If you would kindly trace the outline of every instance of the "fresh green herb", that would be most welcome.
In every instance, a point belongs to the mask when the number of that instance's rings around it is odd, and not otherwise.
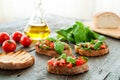
[[[64,44],[62,42],[58,41],[57,40],[54,44],[54,48],[57,52],[57,53],[61,55],[64,49]]]
[[[42,41],[43,40],[39,40],[40,44]]]
[[[90,44],[87,43],[81,43],[82,45],[81,49],[86,50],[88,50],[90,53],[92,51],[90,47]],[[87,46],[85,45],[87,44]]]
[[[70,34],[69,32],[67,37],[68,41],[70,41],[74,43],[74,36],[71,31]]]
[[[76,63],[76,59],[75,59],[70,56],[68,56],[66,60],[67,62],[75,64]]]
[[[56,38],[59,40],[64,41],[66,41],[66,38],[58,34],[57,34]]]
[[[58,34],[64,37],[64,39],[67,39],[68,34],[71,32],[73,27],[71,26],[69,27],[62,28],[62,29],[57,31]]]
[[[51,47],[47,46],[43,49],[45,50],[49,50],[50,48]]]
[[[68,28],[63,28],[57,31],[56,31],[58,35],[57,36],[58,39],[61,40],[65,40],[73,43],[76,44],[83,42],[90,42],[92,40],[99,39],[97,40],[104,41],[105,39],[105,37],[96,33],[91,30],[89,26],[85,26],[84,24],[80,22],[76,22],[74,25],[70,26],[66,27]]]
[[[62,55],[58,58],[66,59],[66,57],[67,57],[65,53],[61,54]]]
[[[95,44],[95,41],[93,40],[92,39],[90,43],[92,44]]]
[[[56,39],[52,37],[49,37],[45,39],[51,41],[55,42],[56,40]]]
[[[101,41],[99,41],[95,43],[94,47],[95,51],[96,49],[97,51],[103,42]]]
[[[76,25],[73,25],[73,32],[75,43],[78,44],[78,43],[86,41],[86,33],[85,35],[86,32],[83,24],[79,22],[76,22]]]
[[[43,48],[43,44],[40,44],[39,47],[40,48],[42,49]]]
[[[83,55],[83,60],[84,58],[87,62],[88,60],[88,58],[84,56]]]
[[[98,40],[103,41],[105,40],[105,37],[104,36],[100,36],[99,35]]]

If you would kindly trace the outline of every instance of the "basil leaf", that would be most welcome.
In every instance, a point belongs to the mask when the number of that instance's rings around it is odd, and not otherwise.
[[[73,33],[75,40],[76,44],[80,43],[81,42],[86,41],[86,36],[85,32],[86,32],[83,24],[79,22],[76,22],[76,25],[73,26]]]
[[[67,62],[75,64],[76,62],[76,60],[70,56],[68,56],[66,60]]]
[[[69,33],[67,37],[68,41],[75,43],[74,40],[74,35],[71,33]]]
[[[58,34],[56,35],[58,36],[56,36],[58,40],[65,41],[66,41],[68,40],[64,37]]]
[[[54,48],[57,52],[57,53],[61,55],[64,49],[64,44],[62,42],[58,41],[57,40],[54,44]]]
[[[105,40],[105,37],[101,35],[98,37],[98,40],[103,41]]]
[[[101,41],[99,41],[95,43],[94,48],[96,50],[98,50],[100,46],[103,42]]]
[[[84,56],[83,55],[83,60],[84,58],[87,62],[88,60],[88,58]]]
[[[56,39],[52,37],[49,37],[45,39],[51,41],[55,42],[56,40]]]
[[[60,35],[67,39],[68,33],[70,33],[72,30],[72,26],[68,26],[68,27],[55,31]]]
[[[61,54],[62,55],[58,58],[60,58],[66,59],[66,54],[65,53]]]
[[[77,21],[74,25],[61,29],[57,31],[58,37],[59,35],[59,40],[65,40],[66,42],[66,40],[73,43],[78,44],[81,42],[90,42],[92,40],[99,39],[97,40],[104,41],[105,39],[105,37],[98,34],[91,30],[89,26],[86,26],[82,23]]]
[[[94,35],[94,33],[90,28],[89,26],[85,26],[86,34],[86,38],[87,36],[86,41],[89,42],[93,39],[96,39]]]

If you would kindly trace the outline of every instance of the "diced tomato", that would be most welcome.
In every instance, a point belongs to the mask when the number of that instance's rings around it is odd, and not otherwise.
[[[51,49],[55,48],[54,47],[54,43],[53,42],[49,42],[51,43],[49,44]]]
[[[36,46],[39,46],[39,42],[38,43],[37,41]]]
[[[64,49],[68,49],[69,47],[69,46],[65,44],[64,47]]]
[[[98,40],[94,40],[95,43],[99,41]]]
[[[76,65],[79,66],[83,64],[85,62],[81,59],[82,60],[78,59],[76,61]]]
[[[80,44],[80,47],[84,46],[82,45],[84,44]]]
[[[72,66],[72,63],[71,63],[67,64],[68,69],[69,68],[72,68],[73,64]]]
[[[58,61],[54,61],[53,66],[55,66],[59,65],[60,62]]]
[[[75,56],[72,56],[72,58],[75,58]]]
[[[91,49],[94,49],[94,45],[92,43],[90,46]]]
[[[48,46],[50,43],[50,41],[46,40],[45,41],[45,42]]]
[[[83,61],[84,64],[86,61],[82,56],[78,58],[79,60]]]
[[[59,63],[59,66],[62,67],[65,65],[63,63]]]
[[[105,49],[106,47],[105,43],[104,45],[103,43],[100,47],[100,49]]]
[[[53,66],[54,60],[52,59],[47,62],[49,66],[50,65]]]
[[[66,60],[65,59],[61,59],[60,61],[62,64],[66,64]]]
[[[88,49],[88,43],[87,43],[85,45]]]

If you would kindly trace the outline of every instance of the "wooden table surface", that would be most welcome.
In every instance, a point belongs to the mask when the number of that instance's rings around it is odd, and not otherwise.
[[[25,49],[29,51],[31,55],[33,55],[35,58],[35,63],[32,67],[22,70],[12,71],[8,71],[0,70],[0,80],[120,80],[120,40],[118,40],[108,37],[106,37],[106,42],[108,45],[110,50],[109,54],[103,56],[97,57],[89,57],[89,71],[83,74],[81,74],[73,76],[68,76],[56,75],[48,73],[46,69],[46,62],[51,58],[43,55],[37,55],[34,49],[34,45],[32,45],[28,48],[24,48],[20,45],[18,43],[17,48],[18,49]],[[48,15],[46,18],[47,21],[52,32],[51,33],[52,36],[56,35],[55,34],[55,32],[53,32],[61,27],[74,23],[77,19],[66,18],[64,17],[52,15]],[[25,20],[22,20],[14,22],[2,24],[0,24],[0,32],[4,31],[9,33],[10,34],[17,30],[22,32],[28,22],[28,19],[23,19]],[[1,46],[0,48],[0,52],[2,52],[1,50]],[[73,46],[72,47],[73,49]],[[73,51],[74,53],[74,50]],[[75,56],[75,53],[74,54]]]

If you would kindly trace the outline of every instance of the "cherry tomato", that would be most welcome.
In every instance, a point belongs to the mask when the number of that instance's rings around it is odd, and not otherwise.
[[[105,49],[106,48],[106,44],[105,46],[104,44],[100,46],[100,49]]]
[[[23,34],[19,31],[17,31],[12,34],[12,38],[15,42],[19,42]]]
[[[67,64],[68,69],[69,68],[72,68],[73,64],[72,66],[72,63],[71,63]]]
[[[21,37],[20,42],[24,47],[27,47],[31,44],[32,40],[28,37],[24,35],[24,36]]]
[[[16,49],[16,45],[15,41],[11,40],[7,40],[5,41],[4,41],[2,45],[2,49],[6,52],[11,52],[15,50]]]
[[[9,34],[5,32],[1,32],[0,35],[0,44],[2,44],[5,40],[9,40],[10,38]]]

